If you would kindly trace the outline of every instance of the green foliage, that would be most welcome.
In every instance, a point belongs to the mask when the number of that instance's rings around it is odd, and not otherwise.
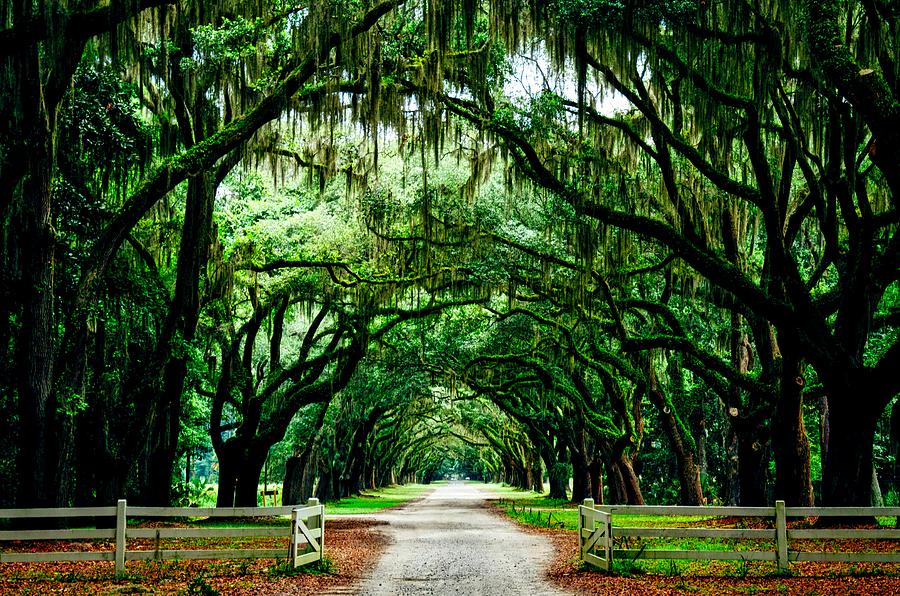
[[[538,94],[529,98],[528,103],[524,109],[520,108],[514,103],[506,103],[498,107],[493,113],[494,121],[499,126],[517,131],[527,138],[539,139],[543,141],[551,140],[553,136],[561,132],[558,121],[564,112],[563,98],[550,90],[545,90]]]
[[[632,558],[625,558],[623,561],[621,557],[613,560],[613,566],[612,573],[626,577],[631,577],[645,574],[647,572],[644,568],[642,562]]]
[[[60,117],[60,142],[65,146],[79,148],[77,153],[62,153],[60,165],[69,180],[77,172],[99,186],[95,190],[106,191],[114,176],[126,174],[133,168],[140,172],[149,161],[152,150],[152,129],[145,121],[141,113],[137,89],[132,85],[123,81],[120,73],[110,68],[95,69],[84,65],[76,73],[73,83],[73,92]],[[85,196],[82,201],[90,201],[91,197]]]
[[[618,0],[554,0],[550,5],[550,10],[561,26],[568,26],[575,23],[596,27],[604,27],[620,24],[625,10],[625,4]]]
[[[200,26],[194,29],[192,37],[194,45],[195,57],[182,59],[182,68],[186,70],[197,67],[199,63],[212,64],[226,66],[234,66],[244,60],[257,54],[257,45],[265,32],[264,22],[261,18],[249,19],[242,17],[231,19],[226,17],[218,27],[211,24]]]
[[[207,581],[204,575],[200,574],[190,581],[187,586],[187,594],[194,594],[200,596],[217,596],[220,594],[219,590],[214,589]]]
[[[411,56],[419,56],[425,53],[427,41],[425,34],[425,23],[423,19],[409,18],[399,18],[392,21],[385,30],[383,36],[383,46],[382,50],[384,59],[389,67],[397,64]]]
[[[179,424],[178,442],[166,457],[206,457],[213,435],[230,446],[248,436],[268,444],[272,480],[292,453],[307,451],[321,490],[355,493],[364,484],[418,473],[421,481],[447,476],[518,476],[549,466],[557,477],[579,446],[605,464],[632,463],[648,502],[675,503],[681,497],[673,449],[667,432],[710,470],[701,480],[709,501],[729,499],[731,422],[759,418],[759,441],[767,448],[788,338],[804,343],[798,354],[807,394],[839,399],[828,386],[832,361],[855,367],[845,378],[865,378],[900,341],[894,201],[877,157],[885,147],[852,96],[820,72],[847,62],[830,30],[785,4],[617,0],[400,4],[368,33],[352,36],[352,27],[373,4],[362,0],[330,0],[299,7],[282,2],[181,4],[152,19],[149,11],[93,39],[76,70],[51,40],[10,56],[3,71],[6,123],[0,145],[3,304],[0,409],[15,413],[0,425],[3,436],[24,438],[19,376],[30,355],[23,330],[32,268],[52,267],[51,406],[45,436],[79,436],[71,461],[97,452],[98,469],[47,475],[76,478],[76,493],[59,499],[86,501],[130,490],[152,449]],[[831,25],[847,17],[847,51],[868,69],[895,61],[882,22],[854,4],[828,5]],[[186,189],[240,157],[220,188],[205,189],[214,212],[191,255],[188,235],[197,210]],[[897,444],[886,414],[879,423],[873,452],[883,482],[896,477]],[[190,164],[189,183],[155,182],[147,194],[132,196],[154,161]],[[37,211],[29,185],[48,174],[52,217],[38,237],[22,224]],[[99,237],[121,242],[105,260],[89,296],[71,310]],[[266,122],[250,139],[224,146],[224,123]],[[178,264],[191,264],[189,318],[179,311]],[[181,503],[198,504],[209,497],[201,480],[176,487]],[[51,133],[54,155],[41,156],[43,141],[19,126],[29,108],[38,114],[27,128]],[[162,403],[165,369],[183,381],[184,391]],[[15,444],[0,453],[0,481],[12,474]],[[812,440],[811,465],[814,481],[822,476],[822,447]],[[808,402],[803,418],[810,432],[821,421]],[[813,61],[807,43],[824,45],[828,55]],[[199,157],[181,151],[207,138]],[[291,81],[290,98],[268,94]],[[19,151],[32,169],[15,174]],[[837,83],[865,76],[851,67]],[[34,242],[52,254],[35,262]],[[63,99],[46,115],[38,104]]]
[[[205,479],[195,478],[188,481],[179,480],[175,483],[173,493],[173,499],[176,506],[183,507],[210,507],[215,505],[215,487],[208,485]]]
[[[333,575],[338,573],[338,568],[334,561],[328,556],[324,555],[322,559],[299,567],[294,567],[292,562],[288,560],[278,562],[268,569],[269,573],[273,578],[292,577],[299,575]]]

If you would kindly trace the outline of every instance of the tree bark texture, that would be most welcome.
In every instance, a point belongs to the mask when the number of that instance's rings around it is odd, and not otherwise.
[[[767,487],[768,481],[768,465],[769,459],[767,442],[753,432],[746,431],[742,432],[736,432],[739,467],[738,476],[740,495],[739,506],[767,506],[769,502]]]
[[[775,414],[772,420],[772,444],[776,468],[774,497],[778,500],[784,500],[787,505],[801,507],[814,506],[814,496],[811,478],[809,442],[803,418],[802,379],[798,362],[790,363],[785,356],[784,369],[780,386],[781,390]]]
[[[648,388],[648,394],[660,417],[662,428],[668,440],[677,465],[679,486],[679,505],[701,505],[705,502],[701,485],[700,468],[697,462],[694,440],[689,436],[688,430],[680,420],[676,417],[674,409],[667,403],[656,382],[655,378],[651,374],[651,381]]]
[[[22,254],[22,333],[19,346],[19,412],[21,428],[18,468],[18,506],[47,506],[60,505],[53,483],[57,473],[58,454],[54,453],[56,409],[53,399],[54,321],[53,305],[54,287],[54,236],[50,223],[53,140],[51,125],[54,115],[47,110],[54,108],[45,104],[41,82],[40,50],[35,46],[19,58],[18,74],[22,92],[21,130],[26,131],[28,148],[22,190],[24,206],[22,218],[23,239]]]
[[[850,398],[851,393],[841,399],[829,395],[829,432],[828,453],[823,472],[823,506],[869,506],[872,499],[872,474],[873,458],[872,449],[878,415],[861,406]]]

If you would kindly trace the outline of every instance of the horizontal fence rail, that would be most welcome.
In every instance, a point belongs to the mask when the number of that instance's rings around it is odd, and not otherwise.
[[[586,499],[579,508],[578,534],[581,557],[584,562],[603,570],[612,569],[612,560],[661,559],[756,561],[774,561],[780,571],[788,571],[790,561],[900,563],[900,552],[832,552],[795,550],[790,548],[792,540],[900,540],[900,529],[787,528],[787,518],[832,517],[851,518],[900,517],[900,507],[836,507],[832,508],[786,507],[783,501],[777,501],[774,507],[607,506],[595,507],[592,499]],[[690,516],[771,519],[771,529],[654,527],[627,527],[614,525],[614,517],[623,515],[660,516]],[[687,538],[768,541],[775,546],[765,550],[687,550],[614,548],[614,538],[657,538],[670,539]]]
[[[116,574],[124,574],[126,561],[147,560],[289,558],[295,567],[322,559],[324,546],[324,505],[320,505],[317,499],[310,499],[306,506],[218,508],[127,506],[126,500],[120,500],[115,507],[46,508],[42,509],[0,509],[0,520],[26,520],[56,518],[79,519],[114,518],[114,527],[94,529],[0,530],[0,542],[43,540],[109,540],[114,542],[114,549],[109,551],[0,552],[0,563],[80,561],[114,561]],[[290,523],[280,527],[190,528],[169,527],[161,528],[144,528],[128,527],[126,518],[258,518],[291,515]],[[285,548],[225,549],[163,549],[159,542],[163,539],[267,538],[284,537],[289,539]],[[127,539],[150,539],[156,541],[154,549],[140,550],[127,550]]]

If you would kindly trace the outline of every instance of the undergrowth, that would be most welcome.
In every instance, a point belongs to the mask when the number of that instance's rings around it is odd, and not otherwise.
[[[331,558],[325,555],[321,560],[295,568],[290,560],[282,560],[269,568],[269,574],[273,577],[290,577],[300,575],[332,575],[337,573],[337,566]]]

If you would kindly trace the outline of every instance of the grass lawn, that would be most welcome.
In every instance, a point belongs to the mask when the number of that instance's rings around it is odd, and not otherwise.
[[[424,495],[434,488],[434,484],[430,485],[414,484],[393,486],[380,489],[363,491],[360,495],[326,503],[326,514],[362,514],[378,512],[390,508],[399,506]]]
[[[496,506],[502,508],[509,517],[520,523],[537,527],[562,529],[577,532],[578,505],[562,499],[551,499],[535,492],[516,489],[505,485],[491,484],[484,486],[497,496]],[[769,544],[762,545],[759,541],[696,539],[632,539],[628,541],[617,539],[616,548],[636,548],[686,550],[725,550],[772,549]],[[715,519],[711,516],[660,516],[638,515],[614,515],[613,526],[626,527],[668,527],[703,526],[702,522]],[[671,573],[673,568],[672,561],[640,561],[640,564],[621,560],[617,566],[618,573],[636,572],[641,565],[644,571]],[[700,563],[699,567],[705,567],[705,563]]]
[[[534,491],[517,489],[504,484],[485,484],[480,485],[495,495],[494,501],[497,506],[503,508],[508,516],[521,523],[542,527],[564,528],[575,531],[577,524],[577,505],[562,499],[551,499]]]
[[[516,489],[505,485],[489,484],[484,486],[496,496],[492,503],[517,522],[535,527],[561,529],[572,532],[572,541],[576,540],[575,534],[578,521],[577,505],[564,500],[551,499],[536,492]],[[779,576],[774,562],[718,561],[636,560],[632,557],[624,556],[614,561],[614,573],[626,577],[647,573],[660,576],[672,576],[709,575],[741,578]],[[753,539],[689,538],[634,538],[616,537],[614,549],[648,550],[672,550],[775,551],[775,540]],[[613,518],[613,525],[620,528],[629,527],[696,527],[766,528],[767,524],[755,519],[723,519],[717,516],[660,516],[615,514]],[[857,567],[863,573],[875,573],[879,575],[896,576],[899,570],[893,565],[859,565],[849,566],[851,576]],[[833,549],[824,541],[793,541],[792,547],[807,551]],[[806,574],[806,569],[826,569],[829,564],[806,563],[792,566],[793,573]],[[871,544],[851,545],[848,540],[845,546],[848,550],[870,550]],[[894,525],[895,518],[878,519],[882,527]]]
[[[509,516],[522,523],[546,527],[548,514],[552,514],[552,526],[573,530],[577,528],[577,504],[561,499],[552,499],[530,490],[522,490],[499,484],[486,484],[485,487],[497,496],[497,505],[506,509]],[[675,527],[715,519],[710,516],[670,516],[626,515],[616,514],[613,519],[613,526],[632,527]]]
[[[425,494],[433,488],[438,482],[428,485],[415,484],[403,485],[398,485],[375,490],[365,490],[359,495],[325,503],[326,515],[341,514],[360,514],[375,513],[390,508],[402,505]],[[208,518],[189,520],[180,520],[179,525],[199,525],[207,527],[234,527],[281,526],[289,523],[290,516],[272,516],[259,518],[226,519]],[[144,520],[129,520],[129,525],[139,525]]]

